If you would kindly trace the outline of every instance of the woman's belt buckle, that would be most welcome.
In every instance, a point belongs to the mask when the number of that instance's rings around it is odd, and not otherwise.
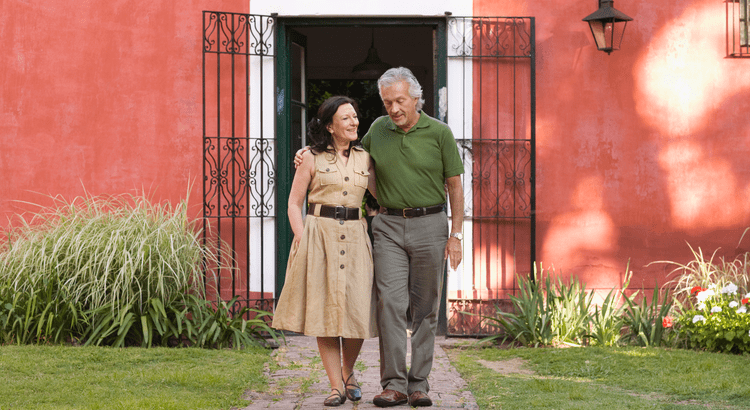
[[[346,220],[348,215],[347,216],[347,211],[346,207],[342,206],[335,206],[334,209],[334,219],[339,219]]]

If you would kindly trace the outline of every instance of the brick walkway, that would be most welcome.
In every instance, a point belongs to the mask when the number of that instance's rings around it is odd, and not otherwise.
[[[272,355],[273,363],[265,369],[270,381],[268,391],[264,392],[247,392],[245,398],[251,400],[251,404],[243,409],[282,409],[286,410],[299,409],[331,409],[322,405],[323,400],[330,394],[329,383],[319,357],[315,338],[304,336],[289,336],[286,345],[276,349]],[[431,390],[429,394],[434,403],[430,409],[479,409],[466,383],[450,363],[442,346],[452,343],[451,339],[439,337],[436,341],[434,365],[429,380]],[[348,401],[337,409],[379,409],[373,403],[374,396],[380,393],[378,339],[374,338],[365,340],[359,359],[355,367],[355,373],[363,393],[363,399],[356,403]],[[394,408],[409,408],[408,404]],[[407,356],[407,364],[411,360]]]

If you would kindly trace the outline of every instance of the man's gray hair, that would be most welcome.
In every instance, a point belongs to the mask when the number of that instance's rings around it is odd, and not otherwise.
[[[408,68],[402,67],[396,67],[388,70],[378,79],[378,86],[379,92],[385,87],[389,87],[401,81],[406,81],[409,85],[409,95],[413,98],[419,99],[416,105],[416,111],[421,110],[425,101],[422,97],[422,88],[413,73]]]

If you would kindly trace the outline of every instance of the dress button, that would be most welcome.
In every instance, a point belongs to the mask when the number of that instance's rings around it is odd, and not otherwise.
[[[345,238],[345,235],[341,235],[340,238],[342,240],[346,239]]]
[[[344,178],[345,181],[349,181],[349,177],[348,176]]]
[[[340,220],[339,224],[340,222],[340,225],[342,225],[346,222],[344,220]]]
[[[347,191],[343,191],[343,195],[345,196],[349,194],[348,193]]]
[[[331,170],[328,168],[326,168],[326,172],[329,172]]]
[[[340,253],[342,255],[346,254],[345,253],[345,250],[341,250]]]
[[[340,264],[340,269],[344,269],[345,267],[345,266],[343,263],[341,266]]]

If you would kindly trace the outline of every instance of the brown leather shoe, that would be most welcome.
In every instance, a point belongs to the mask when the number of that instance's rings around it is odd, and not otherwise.
[[[432,406],[432,402],[430,398],[426,393],[419,391],[414,391],[409,397],[409,404],[414,407]]]
[[[390,407],[399,405],[407,403],[408,399],[407,395],[391,389],[386,389],[379,395],[375,396],[373,402],[376,406],[381,407]]]

